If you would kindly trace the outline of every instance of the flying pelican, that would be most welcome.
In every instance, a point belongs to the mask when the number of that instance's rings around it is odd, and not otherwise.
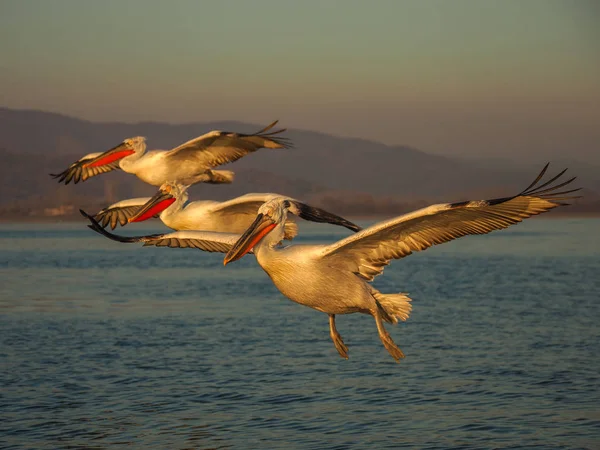
[[[214,202],[206,202],[216,204],[216,208],[209,208],[208,212],[204,211],[201,204],[199,217],[195,222],[180,222],[181,227],[188,225],[194,228],[182,228],[176,233],[167,233],[136,237],[122,237],[108,232],[103,229],[107,226],[105,215],[98,219],[99,212],[94,218],[80,209],[81,214],[93,223],[89,227],[109,238],[122,242],[143,242],[147,245],[165,246],[171,241],[170,247],[185,247],[197,245],[201,249],[208,251],[212,244],[208,243],[210,237],[215,243],[231,241],[235,242],[253,221],[259,208],[263,205],[273,200],[286,200],[290,204],[288,211],[294,215],[308,221],[332,224],[345,227],[355,232],[361,230],[359,226],[341,217],[319,208],[311,206],[294,199],[273,194],[248,194],[222,203]],[[288,217],[283,225],[284,239],[293,239],[297,233],[297,225]],[[235,217],[234,223],[226,223],[226,213],[222,211],[228,211],[231,216],[238,214],[248,216],[250,210],[255,212],[246,221],[248,225],[241,227],[243,221]],[[200,230],[198,226],[226,229],[242,229],[238,232]],[[159,192],[153,199],[163,196],[166,200],[159,200],[158,204],[170,200],[167,193],[163,193]],[[149,217],[155,212],[150,210],[139,215]],[[202,241],[196,244],[185,242],[188,237],[192,240]],[[210,213],[223,216],[215,219],[210,217]],[[204,248],[202,242],[207,242],[208,248]],[[265,202],[259,202],[259,198],[264,198]],[[127,222],[135,221],[128,218]],[[152,240],[153,244],[146,244]],[[228,220],[233,222],[233,217]],[[97,220],[103,220],[102,224]],[[200,204],[205,202],[194,202]],[[124,202],[137,200],[133,199]]]
[[[102,153],[91,153],[74,162],[65,170],[58,174],[49,174],[61,183],[69,184],[73,180],[75,184],[91,177],[117,169],[133,174],[148,184],[159,186],[169,180],[191,185],[203,181],[199,179],[206,171],[220,165],[233,162],[261,148],[291,148],[291,143],[288,138],[275,136],[287,130],[284,129],[269,131],[279,121],[276,121],[254,134],[243,134],[232,132],[214,130],[187,142],[171,150],[157,150],[146,152],[145,137],[134,137],[126,139],[114,148]]]
[[[175,230],[199,230],[242,234],[252,223],[260,206],[268,201],[281,196],[273,193],[250,193],[224,202],[210,201],[200,201],[188,202],[188,186],[184,186],[177,183],[168,182],[163,184],[153,197],[130,199],[118,202],[98,212],[94,217],[103,227],[110,226],[114,230],[119,223],[122,227],[133,222],[140,222],[158,216],[165,225]],[[297,226],[289,216],[285,226],[285,239],[291,240],[297,233]]]
[[[89,227],[110,238],[124,242],[142,242],[146,245],[177,247],[192,247],[211,252],[226,252],[224,264],[232,263],[253,250],[259,264],[282,293],[293,301],[328,314],[331,339],[341,357],[348,358],[348,349],[336,328],[335,315],[359,312],[374,316],[379,336],[384,346],[395,360],[399,361],[404,355],[384,327],[383,322],[395,324],[400,320],[406,321],[412,309],[409,297],[405,293],[385,294],[378,291],[370,283],[391,261],[467,235],[484,234],[510,226],[532,216],[546,212],[576,197],[567,195],[580,189],[558,191],[574,180],[558,181],[567,169],[545,182],[540,182],[548,167],[548,163],[531,185],[516,195],[497,199],[437,204],[376,224],[330,245],[294,245],[278,247],[283,235],[283,224],[288,211],[293,212],[294,205],[286,198],[276,198],[262,205],[253,223],[239,239],[232,234],[197,232],[190,231],[131,238],[118,237],[107,232],[88,216],[92,223]]]

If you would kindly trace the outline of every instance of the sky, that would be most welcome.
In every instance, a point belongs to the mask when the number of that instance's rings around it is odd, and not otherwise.
[[[164,121],[173,123],[227,120],[268,123],[277,117],[283,126],[376,140],[393,145],[406,145],[437,154],[530,159],[567,155],[572,158],[600,161],[600,2],[593,0],[359,0],[237,0],[102,0],[0,0],[0,107],[53,111],[95,121]]]

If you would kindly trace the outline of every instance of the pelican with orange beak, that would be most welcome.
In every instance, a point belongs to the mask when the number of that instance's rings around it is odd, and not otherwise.
[[[85,181],[91,177],[119,169],[135,175],[143,181],[154,186],[159,186],[168,181],[172,181],[190,185],[207,181],[203,176],[206,171],[218,166],[235,161],[262,148],[281,149],[293,146],[288,138],[277,136],[287,130],[283,129],[270,131],[279,121],[275,121],[256,133],[248,134],[214,130],[167,151],[162,150],[146,151],[146,139],[140,136],[129,138],[106,152],[89,154],[72,163],[66,170],[57,174],[49,174],[68,185],[72,180],[74,184]]]
[[[208,200],[189,202],[188,187],[177,183],[167,182],[162,185],[153,197],[124,200],[108,207],[97,213],[94,217],[103,227],[109,226],[114,230],[118,224],[124,226],[130,223],[141,222],[158,216],[166,226],[175,230],[199,230],[242,234],[250,225],[254,219],[260,206],[269,200],[282,196],[274,193],[251,193],[222,202]],[[288,215],[285,226],[285,233],[284,238],[290,240],[297,235],[297,227],[292,215]]]
[[[330,335],[340,355],[347,359],[348,350],[335,326],[335,315],[360,312],[374,317],[380,340],[394,359],[398,362],[404,355],[384,327],[383,322],[395,324],[400,320],[406,321],[411,311],[411,300],[405,293],[383,294],[369,284],[391,261],[448,241],[471,234],[484,234],[516,224],[524,219],[550,210],[575,197],[567,195],[579,189],[558,192],[560,188],[572,182],[575,178],[547,187],[564,175],[565,170],[543,184],[538,185],[547,169],[547,164],[534,182],[519,194],[504,198],[433,205],[399,217],[375,224],[370,227],[330,245],[292,245],[282,248],[275,245],[281,238],[283,218],[292,205],[284,199],[272,200],[261,207],[254,222],[226,254],[224,264],[237,261],[252,249],[259,264],[282,293],[293,301],[325,313],[329,315]]]

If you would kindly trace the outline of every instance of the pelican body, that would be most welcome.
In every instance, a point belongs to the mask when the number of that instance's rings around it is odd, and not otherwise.
[[[576,178],[553,184],[564,174],[564,170],[550,180],[539,184],[548,167],[547,164],[532,184],[516,195],[489,200],[467,201],[434,205],[373,225],[330,245],[290,245],[284,248],[278,245],[283,236],[286,213],[299,211],[294,203],[284,198],[275,198],[262,205],[253,223],[237,240],[235,234],[184,232],[128,238],[118,237],[107,232],[90,217],[90,228],[110,238],[124,242],[142,242],[146,245],[177,247],[193,247],[208,251],[226,252],[224,265],[237,260],[253,251],[259,264],[282,293],[292,301],[328,314],[331,338],[341,357],[348,358],[348,349],[336,328],[335,317],[340,314],[363,313],[374,317],[379,336],[384,346],[395,360],[399,361],[404,355],[384,327],[384,322],[395,324],[400,320],[407,320],[411,311],[411,299],[404,293],[381,293],[369,283],[394,259],[399,259],[418,251],[468,235],[483,234],[506,228],[532,216],[546,212],[576,197],[568,195],[580,189],[558,191]]]
[[[50,175],[67,185],[72,181],[76,184],[91,177],[118,169],[135,175],[143,181],[154,186],[160,186],[169,180],[189,185],[206,181],[204,174],[215,167],[235,161],[261,148],[279,149],[292,147],[288,138],[275,136],[287,130],[268,131],[277,124],[277,120],[263,129],[253,134],[244,134],[215,130],[191,140],[169,151],[160,150],[146,151],[146,142],[144,137],[134,137],[126,139],[114,148],[102,153],[91,153],[74,162],[64,172]]]
[[[188,187],[172,182],[167,182],[162,185],[153,197],[130,199],[118,202],[102,210],[95,215],[95,219],[104,227],[110,226],[114,230],[119,223],[122,227],[133,222],[141,222],[157,216],[168,227],[175,230],[198,230],[241,234],[250,226],[254,219],[260,206],[266,202],[283,196],[272,193],[251,193],[222,202],[208,200],[189,202]],[[289,215],[285,225],[285,239],[291,240],[297,233],[297,226]]]

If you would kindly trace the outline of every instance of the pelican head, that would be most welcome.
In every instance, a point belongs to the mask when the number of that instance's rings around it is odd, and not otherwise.
[[[129,218],[127,222],[140,222],[149,219],[165,210],[177,201],[184,203],[188,198],[187,189],[189,186],[173,182],[165,182],[160,187],[158,191],[150,200],[140,207],[136,214]]]
[[[259,208],[257,214],[258,215],[262,214],[264,216],[270,219],[273,223],[277,224],[284,223],[287,217],[287,213],[291,206],[290,200],[284,197],[276,197],[262,204]]]
[[[238,260],[247,253],[267,235],[277,228],[280,230],[281,238],[283,238],[283,232],[281,225],[285,223],[287,212],[292,204],[288,199],[281,197],[277,197],[266,202],[259,207],[257,215],[254,221],[234,245],[224,258],[224,266],[230,262]],[[278,242],[282,239],[276,239]]]
[[[293,199],[285,197],[277,197],[266,202],[259,208],[256,219],[238,240],[224,258],[224,265],[239,259],[247,253],[266,236],[270,235],[270,243],[277,244],[283,237],[283,225],[286,220],[288,212],[306,220],[343,226],[353,231],[359,231],[361,228],[341,217],[319,208],[313,207]]]
[[[143,154],[146,149],[146,138],[141,136],[136,136],[138,137],[133,137],[125,139],[121,145],[130,150],[133,150],[137,154]]]
[[[103,156],[107,156],[111,155],[113,156],[112,160],[116,160],[135,154],[140,156],[144,154],[146,149],[146,138],[139,136],[125,139],[119,144],[106,152]]]

